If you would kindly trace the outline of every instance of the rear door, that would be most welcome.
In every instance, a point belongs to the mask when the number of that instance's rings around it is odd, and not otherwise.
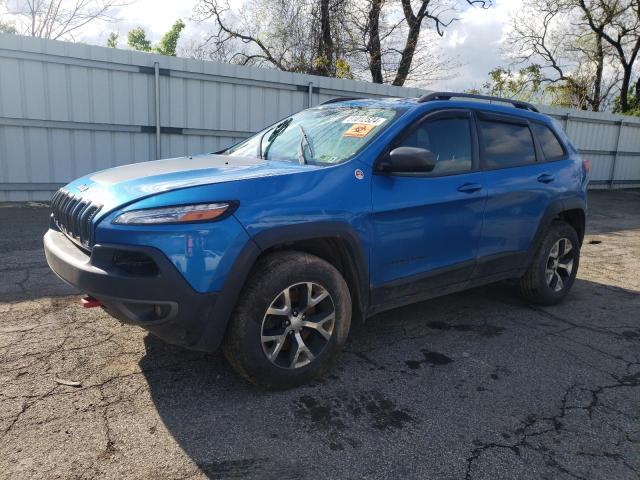
[[[432,288],[464,282],[469,278],[473,270],[480,238],[486,190],[484,184],[483,173],[479,171],[477,138],[474,131],[474,120],[469,110],[450,109],[430,114],[390,145],[389,150],[401,146],[421,147],[431,150],[437,157],[436,167],[431,173],[412,173],[388,175],[374,175],[372,183],[372,262],[371,279],[374,303],[382,303],[394,298],[418,295]]]
[[[527,259],[526,255],[545,211],[552,200],[560,195],[563,190],[563,167],[562,156],[567,154],[560,145],[561,155],[550,162],[545,161],[541,146],[534,135],[535,124],[525,118],[485,112],[476,112],[479,140],[481,165],[485,173],[487,196],[482,236],[478,251],[478,267],[474,276],[478,277],[503,276],[522,267]]]

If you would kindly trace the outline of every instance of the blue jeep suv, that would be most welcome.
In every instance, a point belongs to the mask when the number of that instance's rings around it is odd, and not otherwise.
[[[364,319],[383,310],[501,280],[518,278],[525,301],[549,305],[562,301],[575,280],[585,225],[588,162],[582,160],[558,123],[524,102],[440,91],[415,99],[336,99],[284,119],[236,145],[216,153],[116,167],[75,180],[53,195],[50,228],[43,239],[47,260],[56,275],[89,295],[83,299],[123,322],[141,326],[167,342],[209,352],[221,346],[232,366],[252,383],[283,389],[303,383],[325,372],[345,342],[352,318]]]

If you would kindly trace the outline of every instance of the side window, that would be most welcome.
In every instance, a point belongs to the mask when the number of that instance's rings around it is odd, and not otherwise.
[[[472,167],[471,125],[469,118],[443,118],[438,120],[426,121],[413,130],[398,146],[405,146],[423,148],[430,150],[435,154],[437,161],[433,173],[449,173],[469,171]]]
[[[536,162],[535,149],[531,132],[527,125],[518,124],[487,120],[481,120],[478,125],[480,133],[482,154],[485,166],[489,168],[494,168],[507,167],[525,163],[531,163]]]
[[[556,160],[565,156],[566,154],[561,144],[554,133],[553,133],[549,127],[541,124],[533,123],[532,127],[544,154],[546,160]]]

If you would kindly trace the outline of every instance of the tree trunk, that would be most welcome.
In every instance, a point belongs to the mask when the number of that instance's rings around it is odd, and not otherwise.
[[[367,44],[367,48],[369,56],[369,67],[373,83],[383,83],[382,64],[382,58],[379,25],[381,9],[384,3],[384,0],[371,0],[371,4],[368,17],[369,23],[369,38]]]
[[[331,36],[330,9],[329,0],[320,0],[320,37],[318,53],[321,60],[317,74],[325,76],[333,76],[335,65],[333,57],[334,49],[333,44],[333,40]]]
[[[604,51],[602,37],[598,34],[596,42],[596,72],[594,80],[594,92],[591,104],[592,111],[599,111],[601,102],[601,92],[604,64]]]
[[[623,77],[621,85],[620,100],[620,113],[626,113],[629,109],[629,103],[628,99],[630,83],[632,71],[630,67],[626,66],[623,71]]]
[[[414,15],[411,4],[411,0],[401,0],[403,10],[409,29],[407,35],[407,39],[401,57],[393,84],[397,86],[403,86],[410,72],[413,59],[418,43],[421,29],[421,25],[426,13],[431,0],[423,0],[417,14]]]
[[[400,61],[393,84],[397,86],[403,86],[410,71],[420,34],[420,22],[414,22],[409,29],[405,46],[402,52]]]

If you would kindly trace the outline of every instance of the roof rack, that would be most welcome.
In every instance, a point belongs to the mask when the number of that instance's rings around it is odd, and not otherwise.
[[[525,110],[529,110],[535,112],[539,112],[537,108],[531,104],[527,102],[499,97],[472,94],[468,93],[442,92],[432,92],[419,97],[418,102],[421,103],[438,100],[449,100],[452,98],[467,98],[508,103],[512,104],[514,107]]]
[[[365,99],[362,97],[336,97],[323,102],[319,105],[324,105],[343,101],[347,101],[360,100]]]

